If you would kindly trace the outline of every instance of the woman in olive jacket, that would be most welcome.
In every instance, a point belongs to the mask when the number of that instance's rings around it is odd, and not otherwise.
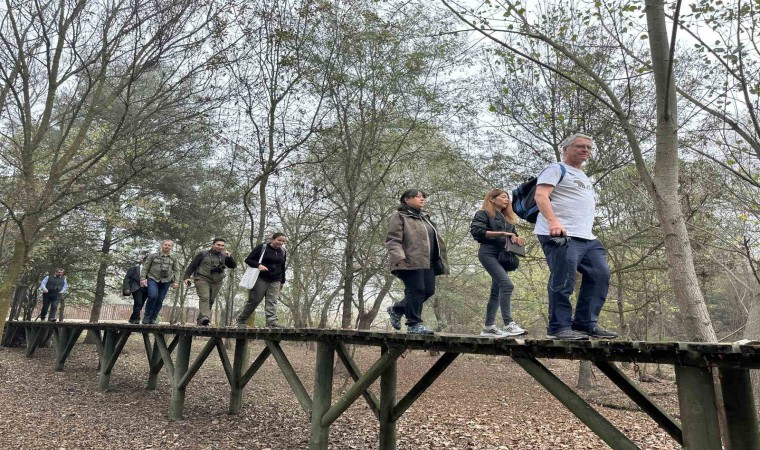
[[[449,273],[445,244],[428,215],[422,212],[427,196],[424,192],[416,189],[409,189],[402,194],[399,207],[389,218],[388,231],[385,245],[389,253],[389,269],[404,282],[404,299],[388,308],[391,324],[396,329],[401,329],[401,316],[406,315],[407,332],[411,334],[433,334],[433,331],[424,326],[421,316],[423,303],[435,293],[435,276]]]

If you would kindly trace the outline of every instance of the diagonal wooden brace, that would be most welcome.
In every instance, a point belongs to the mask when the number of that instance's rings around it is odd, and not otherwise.
[[[613,363],[608,361],[594,361],[594,363],[605,375],[627,395],[680,445],[683,445],[683,436],[681,427],[671,415],[657,405],[645,392],[641,391],[631,379]]]
[[[131,333],[129,330],[124,330],[118,334],[115,347],[108,361],[106,368],[106,372],[110,374],[128,339]]]
[[[512,357],[521,367],[573,413],[577,417],[592,430],[595,434],[612,448],[618,450],[631,450],[640,448],[630,440],[626,436],[571,389],[535,358],[521,357]]]
[[[154,333],[154,341],[160,353],[163,364],[166,368],[171,378],[174,379],[174,374],[175,370],[174,365],[171,358],[171,352],[168,348],[165,341],[164,335],[159,333]]]
[[[215,337],[208,340],[208,341],[180,381],[178,388],[181,389],[185,389],[189,383],[213,350],[216,348],[217,343],[220,339]]]
[[[346,393],[325,413],[321,420],[321,425],[325,427],[329,426],[361,395],[390,365],[396,361],[405,350],[403,347],[392,347],[378,359]]]
[[[443,354],[426,373],[396,405],[393,409],[392,421],[396,422],[413,403],[422,395],[460,354],[448,352]]]
[[[278,365],[302,407],[310,415],[312,406],[312,400],[286,356],[277,341],[271,341],[267,340],[265,343]]]
[[[340,359],[355,383],[359,380],[362,374],[360,370],[351,357],[346,347],[341,341],[336,344],[336,351]],[[371,392],[367,389],[362,392],[362,395],[375,416],[379,419],[379,402]]]

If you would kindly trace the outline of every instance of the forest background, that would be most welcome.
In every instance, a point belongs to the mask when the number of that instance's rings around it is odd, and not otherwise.
[[[677,340],[728,341],[760,338],[759,228],[760,140],[760,1],[626,2],[487,1],[483,2],[266,0],[8,1],[0,10],[0,326],[14,305],[14,317],[30,317],[40,279],[58,266],[66,269],[71,288],[65,303],[92,306],[91,321],[97,321],[107,296],[120,295],[121,277],[143,250],[157,251],[161,239],[172,239],[183,266],[215,237],[223,237],[239,263],[266,236],[278,230],[288,235],[288,281],[281,295],[281,322],[296,327],[388,328],[384,307],[402,296],[402,286],[386,271],[385,223],[404,189],[416,186],[429,194],[428,209],[448,245],[452,275],[440,278],[425,319],[435,328],[452,332],[480,332],[491,280],[477,261],[477,246],[468,233],[470,219],[490,187],[510,189],[559,157],[558,142],[577,131],[595,137],[594,157],[585,168],[599,193],[595,231],[607,248],[613,283],[600,322],[630,340]],[[516,320],[536,337],[545,334],[547,270],[538,242],[529,237],[529,253],[512,277],[516,287],[512,308]],[[217,325],[230,325],[246,294],[237,285],[241,269],[230,272],[214,315]],[[169,292],[168,305],[191,304],[195,291],[182,287]],[[165,321],[184,322],[183,307]],[[532,226],[519,223],[520,234],[531,237]]]

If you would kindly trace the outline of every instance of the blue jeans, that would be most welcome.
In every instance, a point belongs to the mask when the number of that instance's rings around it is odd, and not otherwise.
[[[588,240],[570,237],[566,245],[559,245],[552,241],[550,236],[538,235],[551,273],[548,284],[549,314],[548,333],[552,334],[569,329],[590,332],[596,327],[599,315],[605,302],[609,287],[610,273],[606,259],[606,250],[598,239]],[[575,288],[576,272],[582,273],[582,281],[577,301],[574,319],[570,297]]]
[[[423,303],[435,293],[435,274],[433,269],[417,269],[413,270],[399,270],[395,272],[404,284],[404,299],[392,306],[393,311],[406,316],[406,325],[411,326],[424,321],[421,318]]]
[[[492,281],[489,299],[486,308],[486,312],[484,325],[487,327],[495,324],[496,313],[498,309],[501,309],[501,315],[505,325],[513,321],[511,314],[511,298],[514,288],[509,276],[505,269],[498,263],[498,258],[501,248],[492,245],[482,244],[478,252],[478,258],[481,264],[491,277]]]
[[[145,307],[143,322],[155,321],[161,310],[163,305],[163,301],[166,296],[171,283],[172,282],[158,282],[149,278],[147,281],[148,298]]]

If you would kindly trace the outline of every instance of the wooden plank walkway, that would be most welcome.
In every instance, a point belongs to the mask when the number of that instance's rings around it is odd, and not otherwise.
[[[677,442],[689,449],[760,449],[760,443],[749,370],[760,368],[760,343],[712,343],[613,341],[568,341],[537,339],[492,338],[448,333],[425,336],[386,332],[324,329],[247,329],[162,325],[135,325],[122,323],[44,322],[13,322],[7,322],[3,343],[25,342],[27,356],[32,357],[39,345],[52,337],[55,349],[54,369],[63,371],[66,360],[84,331],[92,333],[99,353],[99,389],[108,391],[110,376],[129,336],[135,332],[142,335],[148,363],[147,389],[156,389],[158,373],[165,367],[171,379],[170,419],[182,419],[186,388],[210,354],[216,350],[230,385],[230,414],[238,414],[243,406],[243,389],[270,356],[274,359],[302,407],[311,417],[311,449],[328,449],[330,425],[361,396],[380,422],[379,449],[396,449],[396,423],[410,406],[423,394],[460,354],[475,354],[510,357],[613,449],[634,449],[638,447],[541,363],[538,359],[570,359],[591,361]],[[676,373],[681,419],[680,424],[658,405],[616,366],[614,362],[673,364]],[[440,351],[442,355],[419,381],[398,402],[396,360],[408,350]],[[313,393],[307,391],[280,345],[281,341],[305,341],[317,343]],[[380,357],[363,374],[351,358],[347,344],[379,347]],[[355,382],[335,403],[332,396],[333,370],[336,354]],[[724,413],[728,419],[727,442],[722,442],[718,422],[717,386],[724,399]],[[265,341],[266,346],[251,363],[247,360],[248,343],[253,340]],[[208,338],[195,360],[189,360],[194,337]],[[234,339],[235,345],[231,359],[223,344],[222,339]],[[380,399],[367,388],[379,380]]]

